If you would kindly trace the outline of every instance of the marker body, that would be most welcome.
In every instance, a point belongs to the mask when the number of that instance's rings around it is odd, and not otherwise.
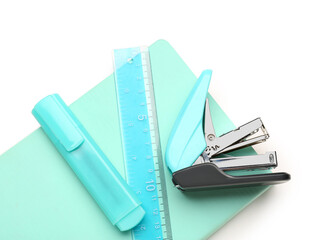
[[[121,176],[106,156],[60,97],[59,95],[55,94],[42,99],[35,107],[32,112],[35,117],[41,125],[44,131],[73,170],[83,184],[112,223],[118,227],[121,231],[129,230],[138,224],[145,214],[140,202],[125,180]]]

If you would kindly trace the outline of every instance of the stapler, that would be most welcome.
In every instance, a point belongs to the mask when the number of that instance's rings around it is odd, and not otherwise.
[[[290,180],[290,175],[284,172],[276,173],[259,173],[259,171],[252,171],[252,173],[258,172],[258,174],[245,174],[240,176],[228,174],[230,170],[268,169],[277,167],[277,156],[275,151],[257,155],[243,156],[233,156],[226,153],[266,141],[270,137],[261,119],[258,118],[236,129],[219,136],[216,135],[211,116],[207,94],[212,72],[211,70],[204,70],[191,91],[178,116],[170,135],[166,151],[166,162],[173,175],[172,180],[175,186],[179,189],[184,191],[217,188],[239,187],[261,185],[269,185],[281,183]]]

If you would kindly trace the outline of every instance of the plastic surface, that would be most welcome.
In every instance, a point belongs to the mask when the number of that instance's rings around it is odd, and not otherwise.
[[[0,239],[21,240],[69,240],[73,239],[84,240],[94,239],[99,240],[132,240],[130,232],[122,232],[112,225],[99,207],[61,156],[55,147],[40,128],[32,133],[0,157],[0,187],[1,191],[0,204],[1,211],[0,218]],[[206,239],[231,219],[242,209],[264,192],[269,187],[265,186],[194,192],[182,192],[176,188],[172,182],[172,176],[169,171],[165,171],[171,221],[174,240],[191,240]],[[198,78],[199,72],[194,74],[168,42],[159,40],[150,47],[150,52],[162,151],[164,155],[171,130],[182,107]],[[115,88],[114,77],[111,75],[72,104],[70,108],[121,175],[125,176]],[[220,107],[208,94],[212,118],[217,136],[236,128]],[[255,153],[250,147],[237,152],[241,155],[249,155]]]
[[[55,94],[46,97],[39,102],[35,107],[32,112],[41,125],[43,129],[50,139],[84,185],[88,191],[96,201],[110,221],[122,231],[129,230],[138,224],[145,214],[144,210],[140,207],[141,203],[137,198],[135,194],[94,141],[71,111],[62,100],[59,95]]]
[[[206,147],[203,129],[203,117],[205,106],[205,102],[207,95],[212,72],[211,70],[205,70],[201,74],[184,104],[177,118],[170,135],[166,151],[166,159],[167,165],[172,172],[191,166]]]
[[[290,175],[286,173],[275,173],[257,174],[242,176],[231,176],[227,174],[218,168],[215,164],[211,163],[207,163],[203,164],[200,164],[189,167],[176,172],[173,175],[173,181],[180,189],[185,191],[190,190],[198,190],[218,188],[242,187],[279,184],[290,180]]]
[[[126,178],[128,183],[135,192],[137,192],[137,197],[142,201],[142,206],[147,213],[141,222],[132,230],[133,240],[156,239],[171,239],[170,223],[169,218],[169,211],[167,203],[168,199],[165,184],[163,158],[160,148],[160,143],[153,91],[152,87],[151,69],[148,48],[144,47],[136,47],[134,48],[118,49],[114,50],[115,78],[121,132],[124,157]]]

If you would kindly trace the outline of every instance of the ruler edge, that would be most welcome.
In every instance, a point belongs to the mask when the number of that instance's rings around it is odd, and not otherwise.
[[[128,184],[129,184],[128,174],[126,161],[126,150],[124,144],[124,138],[122,122],[120,110],[120,101],[118,88],[117,77],[116,71],[117,67],[115,59],[115,54],[116,50],[139,49],[139,51],[135,56],[141,53],[141,62],[142,60],[142,53],[146,51],[149,64],[149,70],[151,80],[149,85],[150,87],[150,93],[153,98],[150,98],[152,107],[153,105],[155,111],[151,111],[156,113],[154,118],[152,114],[154,124],[156,122],[156,129],[155,133],[158,137],[158,143],[156,143],[157,147],[157,151],[161,157],[161,161],[158,161],[159,169],[159,178],[155,172],[155,183],[157,187],[157,178],[161,179],[160,175],[164,177],[164,181],[160,181],[162,193],[164,188],[165,196],[167,196],[167,188],[166,184],[164,159],[161,146],[159,127],[157,115],[157,110],[155,100],[155,94],[153,77],[151,64],[149,47],[143,46],[138,46],[140,47],[124,48],[114,49],[112,52],[114,72],[113,74],[114,78],[116,94],[117,105],[117,109],[119,118],[119,122],[121,142],[122,151],[124,158],[124,174]],[[170,216],[170,211],[168,201],[168,197],[166,197],[165,201],[163,201],[163,208],[166,209],[167,213],[168,214],[164,213],[164,218],[167,219],[168,216],[168,225],[164,219],[164,223],[165,229],[169,229],[166,232],[166,237],[164,237],[163,227],[161,227],[163,239],[171,240],[173,239],[172,226]],[[134,238],[134,228],[131,231],[132,238]],[[162,217],[160,213],[161,226],[162,226]],[[153,164],[155,170],[155,163],[153,158]],[[145,88],[145,83],[143,80],[144,84],[144,90]],[[159,200],[157,205],[160,205]],[[154,153],[153,148],[152,149],[152,153]],[[150,126],[149,120],[148,125]],[[147,104],[147,98],[146,101]],[[148,107],[147,110],[148,113]]]

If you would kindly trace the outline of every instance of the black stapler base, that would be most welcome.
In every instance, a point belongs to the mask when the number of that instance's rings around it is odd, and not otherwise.
[[[276,173],[259,174],[240,176],[232,176],[227,174],[222,170],[218,168],[215,164],[211,163],[205,163],[191,166],[180,170],[173,173],[173,178],[172,180],[176,187],[183,191],[198,190],[203,190],[219,188],[242,187],[248,186],[271,185],[282,183],[291,179],[290,174],[284,172]]]

